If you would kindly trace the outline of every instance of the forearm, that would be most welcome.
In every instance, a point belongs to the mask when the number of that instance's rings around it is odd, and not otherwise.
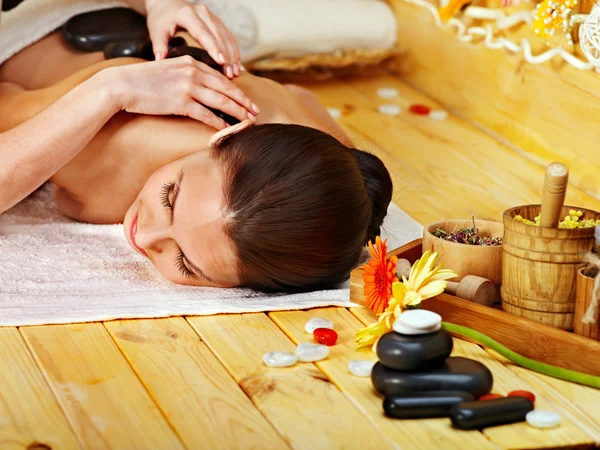
[[[0,214],[28,195],[47,180],[77,155],[115,113],[119,111],[120,107],[104,76],[100,74],[79,85],[41,112],[18,126],[0,134]]]

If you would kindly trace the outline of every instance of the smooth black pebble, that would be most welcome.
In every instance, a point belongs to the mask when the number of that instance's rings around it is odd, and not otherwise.
[[[102,51],[110,42],[144,40],[149,38],[145,17],[128,8],[111,8],[106,10],[95,11],[77,15],[68,20],[62,27],[63,36],[69,45],[81,51],[87,52]]]
[[[398,370],[407,371],[428,369],[440,365],[448,358],[452,351],[453,343],[451,335],[446,330],[442,329],[435,332],[422,335],[404,335],[394,332],[388,333],[381,337],[377,344],[377,354],[381,363],[387,367]]]
[[[480,429],[488,427],[519,422],[524,421],[527,413],[534,409],[533,403],[527,398],[515,396],[497,399],[480,401],[476,401],[459,404],[453,407],[450,411],[450,417],[453,425],[457,428],[465,430]]]
[[[433,391],[462,391],[471,393],[476,398],[490,392],[493,384],[492,374],[486,366],[477,361],[461,357],[450,357],[441,366],[425,371],[404,372],[388,368],[379,362],[374,366],[371,375],[372,384],[377,392],[384,396],[409,394],[414,392]]]
[[[471,402],[475,400],[474,396],[468,392],[454,391],[433,391],[399,395],[394,395],[386,397],[383,402],[383,408],[386,416],[393,418],[404,419],[447,417],[452,407],[458,404],[466,402]]]

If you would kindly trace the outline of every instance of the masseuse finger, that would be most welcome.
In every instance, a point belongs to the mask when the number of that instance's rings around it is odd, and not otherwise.
[[[197,102],[190,99],[189,103],[186,107],[186,115],[191,118],[199,121],[218,130],[221,130],[228,127],[228,124],[223,120],[218,117],[206,108]]]
[[[198,83],[205,87],[220,93],[231,99],[254,114],[260,113],[259,109],[246,95],[242,90],[231,81],[218,72],[206,65],[198,62],[201,73],[199,74],[201,78]]]
[[[185,13],[181,14],[179,24],[189,32],[192,37],[198,41],[201,45],[218,64],[226,64],[227,62],[225,55],[226,49],[224,45],[219,41],[218,37],[213,34],[202,20],[197,15],[194,8],[190,6],[190,9],[186,8],[184,10]]]
[[[214,90],[200,87],[194,91],[193,96],[195,99],[204,105],[216,109],[236,118],[241,121],[249,119],[253,122],[255,122],[256,118],[253,114],[237,103],[226,96]]]
[[[177,24],[159,24],[153,23],[149,28],[149,33],[152,44],[154,54],[156,60],[160,60],[165,59],[168,52],[168,42],[175,33],[177,28]]]
[[[218,17],[213,14],[205,5],[198,5],[196,9],[200,18],[221,45],[221,48],[224,48],[226,52],[224,56],[227,64],[224,69],[227,76],[230,78],[237,76],[235,72],[235,65],[238,61],[235,55],[235,51],[231,46],[229,30],[225,26]]]

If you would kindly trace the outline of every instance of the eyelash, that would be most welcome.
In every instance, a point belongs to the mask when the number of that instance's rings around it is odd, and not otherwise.
[[[176,258],[175,263],[178,269],[186,278],[190,278],[194,276],[194,274],[188,269],[183,260],[184,256],[181,250]]]
[[[161,204],[172,212],[173,206],[169,199],[169,196],[172,190],[174,191],[174,198],[177,194],[177,186],[175,182],[166,182],[162,187],[160,192],[160,196]],[[195,275],[188,269],[183,260],[184,256],[180,249],[176,258],[175,263],[178,269],[186,278],[190,278]]]

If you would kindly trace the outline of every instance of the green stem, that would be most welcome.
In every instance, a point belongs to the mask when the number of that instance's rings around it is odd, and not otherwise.
[[[448,331],[474,340],[481,344],[490,348],[517,365],[551,377],[560,379],[575,383],[600,389],[600,377],[582,373],[570,370],[547,364],[527,358],[507,348],[484,334],[470,328],[449,323],[443,322],[442,327]]]

